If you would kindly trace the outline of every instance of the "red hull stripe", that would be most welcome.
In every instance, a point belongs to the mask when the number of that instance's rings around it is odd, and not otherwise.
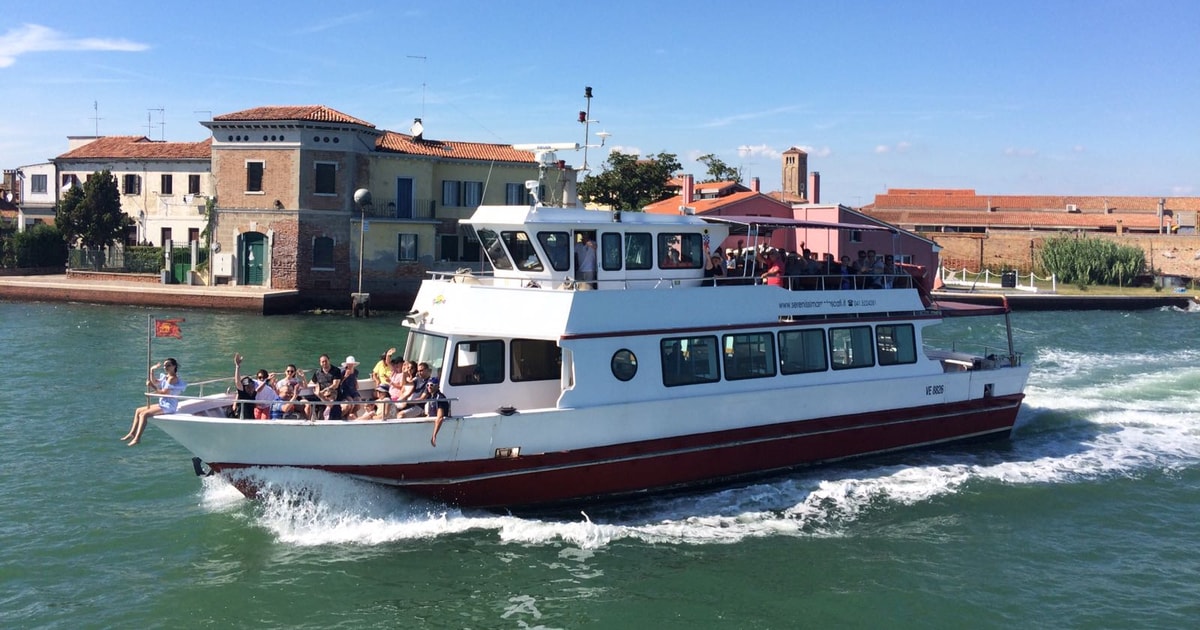
[[[801,421],[552,453],[525,454],[517,458],[368,466],[300,466],[350,475],[400,487],[412,493],[445,502],[470,507],[515,507],[672,489],[857,457],[976,438],[1001,437],[1011,432],[1023,394],[965,402]],[[254,464],[209,462],[210,467],[218,471],[248,467]]]

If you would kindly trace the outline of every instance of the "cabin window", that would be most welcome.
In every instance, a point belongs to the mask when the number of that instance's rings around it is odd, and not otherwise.
[[[780,370],[782,374],[793,374],[825,371],[828,365],[825,347],[825,338],[824,331],[820,329],[784,331],[779,334],[779,348]]]
[[[512,263],[502,245],[498,236],[494,231],[485,228],[476,230],[480,241],[494,269],[501,270],[509,270],[513,269]]]
[[[568,232],[538,232],[538,239],[549,260],[551,267],[557,271],[565,271],[569,270],[572,251],[570,238]]]
[[[410,330],[407,345],[404,354],[411,361],[418,363],[424,362],[430,366],[432,376],[446,377],[442,372],[442,368],[444,364],[444,356],[447,344],[447,338],[422,332]],[[501,367],[504,362],[501,358]]]
[[[621,234],[617,233],[603,233],[601,236],[601,265],[603,270],[610,271],[619,271],[622,267],[622,245]]]
[[[561,350],[555,341],[527,339],[513,339],[511,343],[511,359],[510,370],[511,380],[515,382],[557,380],[561,379]]]
[[[836,370],[870,367],[874,365],[873,351],[874,347],[872,331],[870,326],[858,326],[843,328],[830,328],[829,333],[830,352],[832,368]]]
[[[724,335],[723,342],[725,378],[729,380],[770,377],[775,375],[775,358],[773,336],[769,333]]]
[[[516,265],[521,271],[544,271],[542,263],[526,232],[522,231],[505,231],[500,234]]]
[[[504,342],[500,340],[457,342],[453,358],[453,364],[448,379],[450,385],[459,386],[499,383],[504,381],[504,363],[505,355]]]
[[[668,338],[660,341],[660,350],[662,362],[663,384],[669,386],[717,382],[720,378],[718,363],[718,344],[716,336]]]
[[[623,382],[629,381],[636,375],[637,369],[637,359],[633,352],[627,349],[622,349],[614,353],[610,363],[610,367],[614,377]]]
[[[650,233],[626,233],[625,238],[625,269],[630,270],[644,270],[652,268],[652,239]]]
[[[699,269],[703,266],[702,238],[700,234],[664,234],[658,234],[658,254],[659,268],[668,269],[686,268],[693,269]]]
[[[911,364],[916,362],[916,351],[914,327],[910,324],[903,325],[881,325],[876,327],[876,341],[878,356],[879,365]]]

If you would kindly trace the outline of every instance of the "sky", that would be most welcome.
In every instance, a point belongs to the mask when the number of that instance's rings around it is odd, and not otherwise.
[[[1190,0],[966,1],[655,1],[463,2],[456,0],[236,2],[38,2],[0,0],[0,83],[7,89],[0,105],[0,167],[38,164],[67,151],[67,136],[145,135],[155,140],[196,141],[209,137],[200,120],[266,105],[325,105],[383,128],[404,133],[421,117],[427,138],[493,143],[601,142],[597,132],[607,132],[606,145],[558,157],[599,172],[611,150],[641,154],[674,153],[687,172],[702,179],[706,169],[694,159],[711,153],[770,191],[781,189],[781,152],[796,146],[809,153],[809,170],[821,172],[821,202],[863,206],[890,188],[970,188],[981,194],[1200,196],[1200,3]],[[593,88],[588,129],[577,122],[587,85]]]

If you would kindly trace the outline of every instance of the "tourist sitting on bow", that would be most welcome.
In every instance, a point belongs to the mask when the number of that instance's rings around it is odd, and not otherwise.
[[[154,393],[163,396],[176,396],[181,395],[186,387],[186,383],[178,376],[178,364],[175,358],[167,358],[163,363],[156,363],[148,368],[148,377],[146,381],[146,387]],[[178,407],[178,399],[173,397],[161,397],[157,404],[149,403],[138,408],[135,412],[130,430],[121,440],[129,440],[128,447],[138,444],[146,426],[147,418],[162,413],[174,413]],[[156,381],[153,372],[162,365],[164,372]]]

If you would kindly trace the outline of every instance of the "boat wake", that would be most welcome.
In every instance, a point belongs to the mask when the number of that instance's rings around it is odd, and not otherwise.
[[[720,544],[773,536],[843,537],[856,535],[860,524],[907,506],[917,506],[961,493],[1008,486],[1088,483],[1109,478],[1177,471],[1200,464],[1200,415],[1190,397],[1200,386],[1199,351],[1182,350],[1164,355],[1095,355],[1051,350],[1040,353],[1012,442],[901,455],[887,461],[871,460],[853,466],[814,469],[751,484],[700,493],[646,499],[630,504],[549,517],[516,516],[448,507],[404,495],[392,489],[317,471],[289,469],[250,470],[258,485],[271,489],[253,504],[253,520],[285,544],[303,546],[334,544],[373,545],[474,533],[495,536],[501,543],[569,545],[592,550],[626,538],[661,544]],[[246,503],[228,483],[214,477],[204,479],[203,506],[215,511],[242,509]]]

